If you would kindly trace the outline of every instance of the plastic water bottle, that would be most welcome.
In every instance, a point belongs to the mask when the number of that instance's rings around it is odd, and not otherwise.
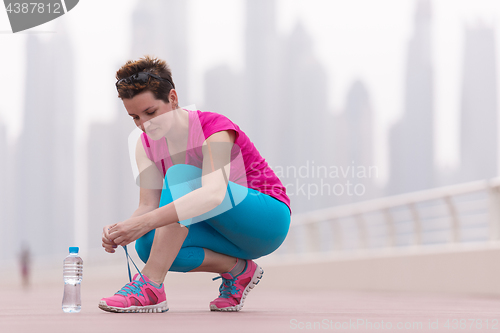
[[[78,255],[79,247],[70,247],[69,250],[70,254],[64,259],[63,269],[64,287],[64,292],[62,304],[63,311],[67,313],[76,313],[81,311],[81,300],[80,289],[83,271],[83,260]]]

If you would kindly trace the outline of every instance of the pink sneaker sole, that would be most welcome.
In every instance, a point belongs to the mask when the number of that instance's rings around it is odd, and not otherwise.
[[[161,313],[165,312],[169,310],[167,303],[167,301],[162,302],[158,304],[146,306],[131,306],[127,308],[123,308],[108,306],[106,302],[101,300],[99,303],[99,308],[103,310],[108,312],[123,313]]]
[[[210,310],[213,311],[223,311],[230,312],[239,311],[242,309],[246,297],[250,291],[252,289],[259,283],[262,277],[264,272],[262,268],[257,264],[257,267],[251,280],[244,290],[242,294],[242,297],[239,304],[236,305],[231,307],[219,308],[214,304],[210,304]]]

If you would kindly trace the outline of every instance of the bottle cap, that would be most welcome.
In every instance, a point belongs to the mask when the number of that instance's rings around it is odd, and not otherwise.
[[[79,247],[69,247],[69,252],[72,253],[78,253],[79,251]]]

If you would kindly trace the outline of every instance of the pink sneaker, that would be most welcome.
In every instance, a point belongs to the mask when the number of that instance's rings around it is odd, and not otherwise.
[[[112,312],[165,312],[169,310],[167,303],[163,284],[158,288],[151,284],[149,278],[143,274],[141,278],[137,278],[139,274],[135,274],[133,280],[125,285],[121,290],[111,297],[101,299],[99,303],[99,308],[105,311]]]
[[[255,287],[260,281],[264,272],[263,269],[251,260],[247,260],[246,266],[242,273],[234,277],[229,273],[224,273],[214,279],[222,278],[222,282],[219,288],[219,297],[210,303],[210,311],[239,311],[243,307],[244,301],[249,291]]]

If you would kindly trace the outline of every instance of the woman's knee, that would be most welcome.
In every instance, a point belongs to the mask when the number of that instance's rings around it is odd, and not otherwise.
[[[183,164],[177,164],[179,165],[174,165],[167,170],[165,177],[165,183],[166,189],[163,190],[168,192],[168,198],[165,199],[167,203],[169,199],[173,201],[183,196],[196,189],[201,187],[202,183],[201,182],[202,170],[194,166]]]
[[[181,249],[176,257],[169,270],[177,272],[188,272],[200,266],[203,262],[205,255],[203,248],[199,247],[186,247]]]

